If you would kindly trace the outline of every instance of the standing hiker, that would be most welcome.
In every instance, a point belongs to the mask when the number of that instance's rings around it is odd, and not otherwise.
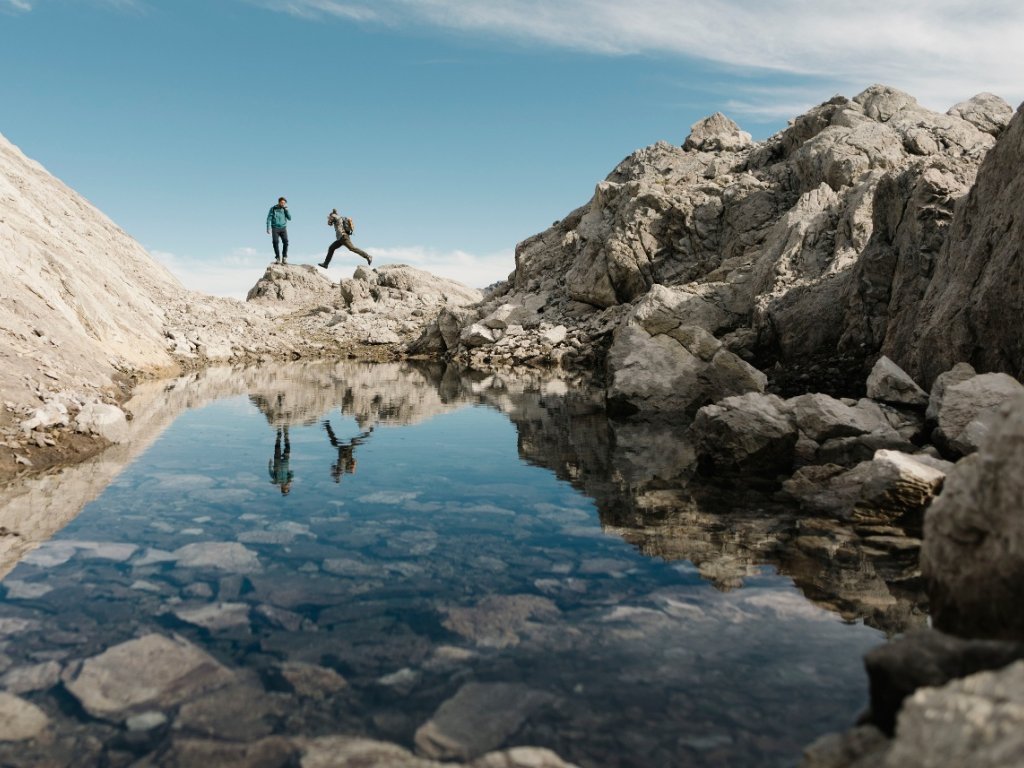
[[[335,251],[342,246],[363,257],[368,265],[372,264],[372,256],[357,247],[353,244],[350,236],[354,230],[354,224],[350,218],[339,215],[336,209],[333,209],[327,218],[327,224],[334,227],[337,239],[329,247],[325,260],[318,265],[327,269]]]
[[[275,263],[287,264],[288,244],[287,223],[292,218],[287,206],[287,199],[281,196],[276,205],[270,208],[266,219],[267,234],[272,234],[272,241],[275,254]],[[283,243],[283,253],[279,247],[279,242]]]

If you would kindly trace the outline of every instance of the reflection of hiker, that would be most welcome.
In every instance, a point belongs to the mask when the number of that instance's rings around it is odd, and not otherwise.
[[[356,470],[356,460],[354,454],[355,447],[364,443],[372,431],[372,427],[356,437],[344,442],[338,440],[331,426],[330,422],[325,420],[323,424],[328,434],[330,442],[338,451],[338,458],[336,463],[332,464],[331,475],[335,482],[339,483],[343,474],[354,474]]]
[[[272,483],[279,486],[282,495],[288,495],[294,475],[289,466],[290,458],[290,444],[288,426],[277,427],[273,460],[268,461],[268,470]],[[283,452],[282,449],[282,437],[283,439]]]
[[[361,256],[366,260],[368,265],[372,264],[372,256],[354,245],[350,236],[354,230],[354,225],[351,219],[340,215],[334,208],[327,218],[327,224],[334,227],[337,239],[329,247],[325,260],[318,265],[327,269],[335,251],[340,247],[344,246],[349,250]]]
[[[269,209],[266,222],[267,233],[272,235],[272,241],[275,254],[275,261],[283,264],[287,263],[288,245],[287,222],[291,220],[291,215],[287,208],[287,200],[282,196],[276,205]],[[283,254],[279,248],[279,242],[283,243]]]

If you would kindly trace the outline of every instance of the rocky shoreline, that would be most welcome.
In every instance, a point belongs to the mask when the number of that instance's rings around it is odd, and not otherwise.
[[[402,265],[361,268],[337,286],[313,266],[269,267],[243,304],[189,293],[111,222],[6,142],[0,143],[0,193],[14,208],[0,225],[30,245],[1,262],[7,283],[24,289],[4,303],[0,480],[93,453],[121,439],[127,417],[119,407],[140,379],[213,363],[279,359],[424,357],[484,372],[545,370],[599,384],[607,407],[621,419],[689,425],[694,465],[708,476],[776,485],[808,515],[801,551],[841,559],[845,546],[901,560],[903,581],[924,586],[936,628],[908,636],[868,662],[873,709],[859,728],[809,747],[805,766],[955,765],[968,749],[972,765],[995,765],[1019,746],[1021,663],[1008,665],[1024,635],[1018,619],[1022,576],[1020,449],[1024,432],[1024,289],[1024,113],[985,93],[939,115],[894,89],[874,85],[851,100],[838,96],[798,117],[778,135],[758,143],[722,114],[697,122],[682,146],[660,143],[630,155],[600,184],[590,202],[517,247],[514,273],[485,294]],[[108,245],[103,263],[91,258],[98,237]],[[830,519],[853,530],[830,535]],[[914,666],[915,654],[943,661]],[[993,713],[993,724],[979,724],[979,711]],[[72,217],[62,230],[48,222]]]

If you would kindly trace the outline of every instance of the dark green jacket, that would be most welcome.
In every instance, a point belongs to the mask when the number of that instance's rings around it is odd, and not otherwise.
[[[268,229],[273,228],[285,228],[292,217],[288,209],[275,204],[268,212],[266,225]]]

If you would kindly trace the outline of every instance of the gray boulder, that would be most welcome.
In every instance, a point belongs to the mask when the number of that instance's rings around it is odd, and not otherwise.
[[[867,396],[872,399],[888,403],[925,408],[928,403],[928,396],[907,373],[887,357],[883,355],[875,364],[867,380]]]
[[[925,518],[922,572],[928,585],[933,620],[937,629],[965,636],[1024,640],[1024,517],[1021,513],[1024,501],[1024,397],[1000,407],[990,434],[977,452],[961,460],[947,478],[943,492],[930,508]]]
[[[103,653],[65,670],[63,677],[65,687],[92,717],[117,721],[127,715],[151,709],[162,709],[172,707],[201,693],[225,684],[232,679],[231,673],[211,656],[183,639],[152,634],[111,647]]]
[[[49,719],[45,713],[35,705],[10,693],[0,691],[0,742],[17,742],[37,738],[43,733],[49,724]]]
[[[798,438],[798,428],[786,403],[776,396],[757,393],[750,393],[724,399],[712,405],[705,406],[697,412],[691,430],[698,461],[707,466],[726,469],[773,471],[787,471],[792,468],[795,448]]]
[[[833,438],[851,437],[866,434],[888,426],[880,412],[873,413],[866,408],[853,408],[827,395],[821,394],[808,394],[791,399],[789,403],[794,417],[800,430],[809,438],[820,443]]]
[[[987,435],[998,416],[998,407],[1023,395],[1024,386],[1011,376],[1001,373],[991,373],[974,376],[952,384],[947,382],[940,395],[937,418],[938,426],[933,436],[933,442],[955,455],[966,455],[976,451]]]
[[[946,389],[949,387],[975,377],[977,373],[970,364],[960,362],[951,369],[939,375],[933,383],[929,397],[929,402],[926,414],[926,419],[934,423],[938,419]]]
[[[710,116],[702,119],[691,126],[691,130],[683,146],[684,150],[709,152],[722,151],[732,152],[749,148],[753,143],[751,135],[741,130],[737,124],[719,111]]]

